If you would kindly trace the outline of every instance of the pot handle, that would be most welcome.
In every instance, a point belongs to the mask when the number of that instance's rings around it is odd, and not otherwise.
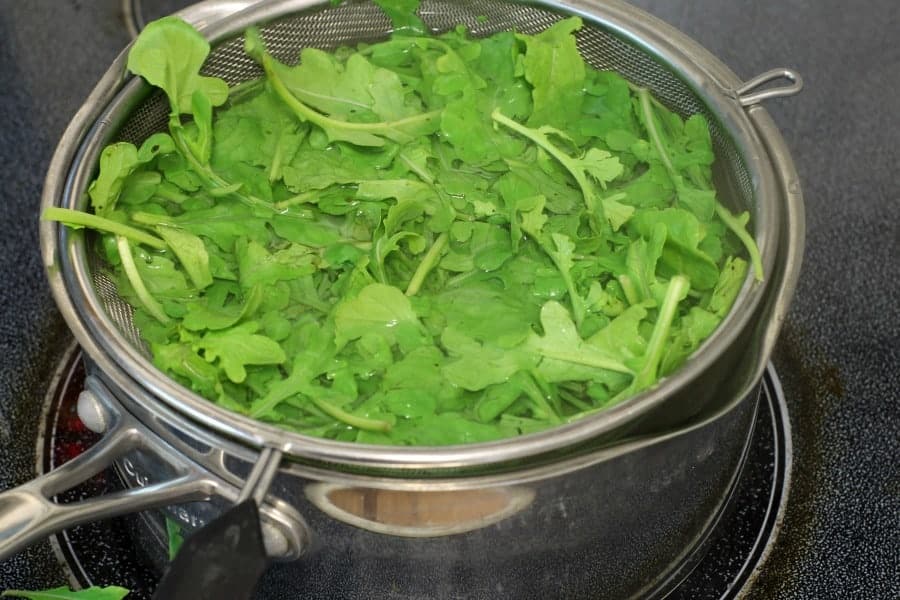
[[[60,504],[52,500],[55,496],[84,482],[133,450],[144,449],[164,458],[168,454],[160,441],[146,432],[141,424],[105,402],[103,429],[107,432],[100,441],[82,454],[50,472],[16,488],[0,493],[0,561],[30,545],[59,531],[80,524],[130,513],[179,503],[206,500],[221,492],[221,483],[210,477],[204,477],[198,470],[168,461],[174,472],[169,479],[148,485],[78,502]]]

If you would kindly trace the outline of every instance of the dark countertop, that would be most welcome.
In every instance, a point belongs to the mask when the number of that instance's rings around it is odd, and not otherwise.
[[[750,598],[900,598],[900,409],[900,311],[897,307],[900,276],[900,132],[897,103],[900,92],[900,4],[893,0],[868,0],[851,4],[832,0],[637,0],[633,1],[693,37],[746,79],[773,67],[791,66],[803,74],[807,87],[800,96],[767,104],[786,139],[802,179],[807,211],[807,243],[803,276],[774,360],[791,407],[795,452],[791,493],[781,535],[750,594]],[[45,285],[38,248],[37,215],[44,174],[57,140],[93,85],[128,39],[116,0],[34,0],[0,5],[0,173],[4,235],[0,237],[0,483],[2,489],[32,477],[34,457],[10,449],[33,446],[36,435],[36,411],[55,361],[69,337]],[[0,565],[0,587],[63,584],[48,545],[43,544]]]

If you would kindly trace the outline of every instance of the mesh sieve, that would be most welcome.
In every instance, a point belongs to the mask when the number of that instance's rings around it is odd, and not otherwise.
[[[730,71],[682,35],[645,14],[615,0],[604,4],[581,0],[567,6],[559,2],[520,3],[503,0],[423,0],[419,15],[434,32],[444,32],[462,24],[477,38],[509,29],[532,34],[575,12],[584,18],[586,24],[576,36],[584,59],[595,68],[615,70],[635,84],[649,88],[656,98],[683,118],[700,112],[708,119],[715,153],[714,177],[722,202],[734,209],[749,210],[767,273],[776,262],[780,193],[767,152],[734,91],[739,83]],[[148,352],[134,323],[132,307],[120,298],[101,258],[92,251],[94,245],[60,231],[60,244],[70,249],[61,255],[68,298],[79,314],[78,329],[86,328],[109,356],[157,396],[212,425],[222,427],[255,445],[260,443],[260,431],[267,431],[267,437],[292,436],[289,444],[303,446],[298,437],[255,422],[251,427],[245,417],[207,413],[220,410],[164,377],[147,360]],[[208,28],[207,33],[215,42],[202,72],[223,78],[232,85],[260,77],[261,69],[244,53],[241,33],[249,24],[259,24],[269,52],[284,63],[295,64],[303,47],[329,48],[385,39],[390,33],[390,22],[372,2],[352,1],[335,6],[322,1],[280,0],[265,2]],[[83,139],[60,198],[51,199],[57,205],[85,209],[85,190],[95,172],[100,149],[114,140],[138,144],[154,132],[166,130],[169,109],[162,94],[151,92],[144,83],[132,79],[118,90]],[[658,406],[676,386],[683,387],[713,362],[715,352],[724,352],[744,328],[764,296],[767,287],[746,281],[734,309],[720,328],[667,384],[609,410],[603,423],[567,426],[572,440],[617,427],[645,409],[637,405]],[[357,456],[361,447],[339,451],[340,456]],[[414,449],[399,449],[394,457]]]
[[[716,156],[717,186],[724,190],[726,203],[734,207],[748,207],[752,212],[756,205],[750,174],[738,151],[717,120],[685,82],[647,53],[608,31],[589,24],[577,34],[579,49],[589,65],[602,70],[615,70],[633,83],[649,88],[657,98],[669,108],[684,117],[699,113],[707,118]],[[270,53],[286,64],[296,64],[301,49],[307,47],[329,50],[345,45],[384,39],[390,34],[391,24],[380,9],[372,3],[353,2],[276,20],[265,25],[261,30]],[[452,2],[431,0],[422,3],[420,15],[428,27],[439,34],[462,24],[476,37],[485,37],[500,31],[515,30],[524,33],[538,33],[566,15],[532,6],[491,0]],[[262,70],[243,50],[243,38],[239,36],[218,45],[211,53],[204,66],[203,74],[221,78],[233,85],[260,77]],[[95,288],[109,316],[123,335],[147,356],[149,352],[133,322],[131,306],[120,298],[101,258],[94,256],[93,267]],[[151,134],[166,129],[169,109],[165,96],[157,93],[136,108],[117,133],[117,141],[127,141],[138,145]]]

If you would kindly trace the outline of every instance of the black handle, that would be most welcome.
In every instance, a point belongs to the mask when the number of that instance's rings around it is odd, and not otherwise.
[[[154,595],[154,600],[249,600],[269,561],[265,550],[256,501],[251,498],[239,503],[188,537],[164,575]]]

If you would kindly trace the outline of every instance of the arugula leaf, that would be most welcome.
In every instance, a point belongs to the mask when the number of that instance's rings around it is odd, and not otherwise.
[[[395,339],[395,331],[403,326],[418,326],[417,317],[408,298],[397,288],[379,283],[374,283],[364,287],[354,299],[345,301],[338,305],[334,313],[336,342],[339,347],[352,340],[357,339],[368,333],[377,333],[391,340]]]
[[[723,266],[718,280],[709,300],[707,309],[714,313],[719,319],[724,319],[734,302],[745,280],[748,269],[748,263],[739,257],[729,257]]]
[[[217,361],[231,382],[240,383],[247,378],[246,365],[259,365],[280,364],[286,361],[286,355],[278,343],[265,336],[257,334],[259,326],[257,322],[247,322],[222,331],[209,332],[194,343],[194,347],[202,351],[205,359],[209,362]]]
[[[191,280],[199,290],[213,284],[213,278],[209,268],[209,256],[203,242],[199,237],[188,232],[177,228],[166,226],[158,226],[157,231],[178,258]]]
[[[126,179],[140,163],[137,148],[132,144],[125,142],[119,142],[105,147],[100,156],[100,173],[88,188],[92,206],[97,214],[103,216],[112,211],[118,198]]]
[[[449,383],[470,391],[478,391],[493,385],[505,382],[522,369],[532,368],[537,362],[535,358],[523,352],[496,347],[489,343],[481,343],[449,327],[442,332],[441,341],[452,359],[443,365],[442,372]]]
[[[190,25],[177,16],[170,16],[148,23],[129,51],[127,67],[132,72],[144,78],[148,83],[162,89],[168,97],[174,114],[191,113],[194,93],[199,91],[207,98],[211,106],[218,106],[225,102],[228,95],[228,85],[219,78],[200,76],[199,72],[210,51],[209,43]]]
[[[375,4],[379,6],[391,20],[395,31],[404,34],[408,33],[413,34],[423,34],[427,31],[424,24],[415,14],[419,7],[420,0],[375,0]]]
[[[618,177],[623,171],[622,165],[617,157],[612,156],[609,152],[596,148],[588,149],[582,157],[574,158],[567,154],[552,142],[548,136],[555,135],[565,139],[569,137],[560,130],[546,126],[536,129],[531,129],[521,125],[503,115],[496,109],[492,114],[492,118],[498,123],[530,139],[547,152],[568,170],[580,188],[588,211],[592,212],[598,208],[595,191],[588,177],[595,179],[602,186]],[[621,225],[621,220],[616,220],[613,224]]]
[[[524,61],[525,77],[532,87],[534,105],[532,114],[528,122],[532,128],[547,125],[562,128],[579,120],[584,96],[583,91],[586,71],[584,61],[577,48],[573,33],[582,27],[581,18],[571,17],[556,23],[539,34],[531,36],[520,36],[527,48]]]
[[[545,377],[552,374],[558,374],[560,363],[575,365],[629,374],[633,371],[620,361],[608,355],[601,348],[586,343],[581,339],[567,310],[559,302],[551,301],[542,306],[540,320],[545,335],[532,334],[526,343],[526,347],[543,357],[539,370]]]
[[[301,121],[313,123],[321,128],[331,141],[343,141],[362,146],[384,146],[386,139],[401,143],[409,142],[418,136],[433,133],[437,126],[440,111],[433,111],[381,122],[351,122],[328,116],[313,109],[292,93],[285,80],[289,77],[287,68],[268,54],[258,30],[252,28],[245,33],[245,51],[263,67],[272,86],[279,97],[297,116]]]

